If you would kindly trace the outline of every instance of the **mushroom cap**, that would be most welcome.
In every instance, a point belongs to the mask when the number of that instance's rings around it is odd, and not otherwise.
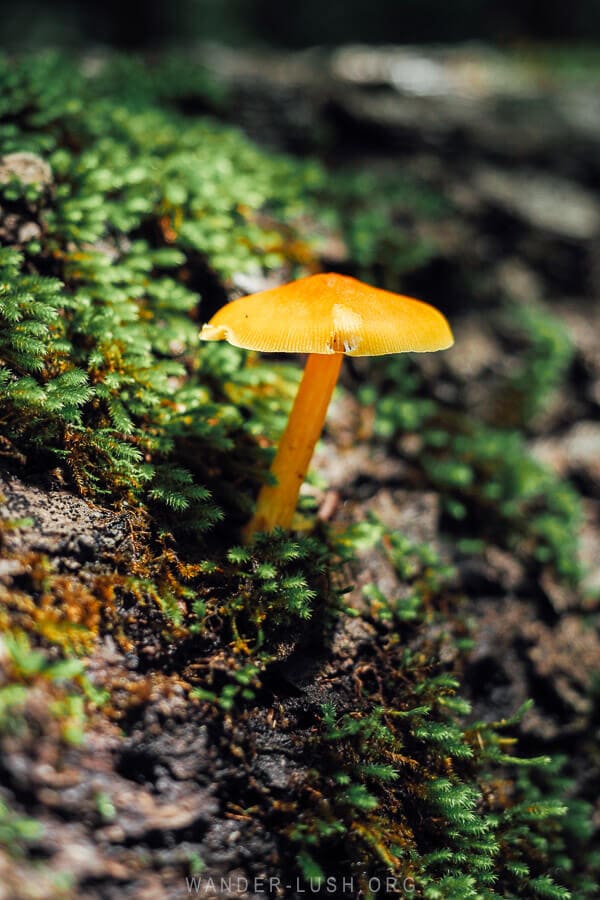
[[[350,277],[334,273],[312,275],[285,285],[239,298],[222,307],[202,329],[200,337],[205,340],[225,340],[236,347],[265,352],[283,352],[324,354],[341,353],[351,356],[383,355],[409,351],[420,352],[446,349],[454,343],[452,332],[443,314],[427,303],[370,286]]]

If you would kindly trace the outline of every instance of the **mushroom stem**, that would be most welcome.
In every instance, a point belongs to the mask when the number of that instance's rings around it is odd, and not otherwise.
[[[305,478],[316,443],[320,437],[333,390],[337,381],[343,357],[342,353],[327,354],[309,354],[304,372],[285,431],[282,436],[277,453],[271,467],[271,474],[278,480],[276,485],[264,485],[260,490],[254,515],[244,530],[244,537],[248,541],[256,531],[270,531],[276,527],[290,528],[296,507],[299,490]]]

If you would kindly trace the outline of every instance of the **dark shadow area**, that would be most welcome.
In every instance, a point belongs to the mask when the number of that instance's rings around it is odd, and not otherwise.
[[[216,39],[236,45],[263,44],[292,48],[347,43],[448,43],[481,40],[504,44],[521,40],[558,42],[569,41],[593,42],[600,34],[600,5],[593,0],[566,5],[555,0],[542,4],[534,0],[519,2],[464,0],[449,4],[434,0],[375,0],[331,0],[324,8],[320,0],[307,0],[300,4],[283,4],[278,0],[153,0],[144,3],[142,16],[137,2],[110,0],[102,4],[86,4],[65,0],[52,3],[28,0],[17,5],[4,1],[0,5],[2,28],[0,43],[7,49],[33,48],[50,44],[71,47],[79,45],[109,45],[128,50],[141,50]]]

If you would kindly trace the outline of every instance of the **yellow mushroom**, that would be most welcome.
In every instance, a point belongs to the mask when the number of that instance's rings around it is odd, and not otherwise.
[[[276,485],[264,485],[260,491],[254,515],[244,531],[248,540],[256,531],[269,531],[276,527],[291,528],[300,487],[305,478],[315,445],[321,433],[330,399],[337,380],[343,356],[365,356],[443,350],[453,345],[453,336],[445,317],[430,304],[370,286],[350,277],[333,273],[315,275],[278,287],[234,300],[220,309],[202,329],[200,336],[203,340],[225,340],[237,347],[264,352],[307,353],[308,357],[303,377],[271,470],[277,481]]]

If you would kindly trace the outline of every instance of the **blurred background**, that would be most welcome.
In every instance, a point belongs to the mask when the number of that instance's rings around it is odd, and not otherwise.
[[[600,37],[600,2],[596,0],[577,0],[573,2],[529,0],[458,0],[451,4],[437,0],[357,0],[304,0],[300,3],[283,3],[278,0],[148,0],[140,14],[140,4],[130,0],[108,0],[101,4],[61,0],[52,3],[26,0],[17,4],[4,0],[1,4],[1,40],[4,47],[20,48],[52,43],[69,46],[92,42],[103,43],[130,49],[140,49],[201,40],[218,40],[237,45],[262,44],[293,48],[354,42],[376,43],[424,43],[481,40],[504,44],[521,41],[592,42]]]

